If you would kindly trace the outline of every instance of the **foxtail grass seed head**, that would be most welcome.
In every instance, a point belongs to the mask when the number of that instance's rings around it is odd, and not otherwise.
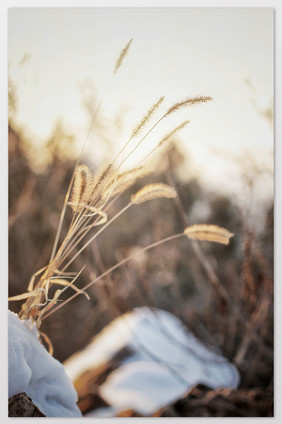
[[[141,189],[131,197],[131,203],[134,204],[140,204],[149,200],[153,200],[154,199],[163,197],[168,198],[174,198],[178,195],[177,194],[174,188],[170,186],[160,183],[153,183],[155,184],[151,184],[147,185]]]
[[[212,100],[212,97],[206,96],[197,96],[199,97],[195,97],[189,98],[181,102],[179,102],[170,107],[164,116],[166,117],[167,116],[177,111],[182,108],[187,106],[191,106],[203,103],[205,103]]]
[[[96,172],[93,176],[92,188],[91,199],[91,205],[95,204],[95,206],[100,207],[99,204],[101,200],[102,204],[106,198],[108,199],[109,194],[109,190],[106,189],[112,181],[113,176],[115,172],[115,171],[112,164],[111,163],[109,164],[101,167],[101,169]]]
[[[198,224],[185,228],[184,233],[189,239],[196,240],[204,240],[223,244],[228,245],[230,239],[234,234],[229,232],[229,231],[222,227],[216,225]]]
[[[92,174],[87,165],[78,165],[75,170],[73,187],[72,191],[71,200],[72,208],[77,212],[77,206],[81,204],[87,203],[92,191]]]
[[[111,178],[114,171],[111,163],[107,165],[102,167],[93,177],[93,191],[97,190],[97,189],[103,185],[104,186],[109,180],[109,178]]]
[[[158,147],[160,147],[173,136],[179,131],[185,127],[190,121],[188,120],[186,120],[172,131],[162,138],[158,144]]]
[[[100,214],[100,208],[109,192],[104,188],[108,186],[112,178],[114,170],[111,163],[108,165],[104,166],[97,172],[93,175],[86,165],[78,165],[75,171],[71,199],[68,203],[71,206],[75,213],[83,212],[83,215],[92,214],[90,215]]]
[[[131,138],[137,136],[142,129],[148,122],[150,118],[151,118],[153,114],[158,108],[164,100],[166,98],[163,96],[159,98],[158,102],[157,102],[151,107],[147,113],[133,131],[132,134]]]
[[[127,44],[122,50],[116,62],[115,68],[114,69],[113,74],[116,74],[118,70],[121,66],[123,61],[129,50],[131,44],[133,40],[134,39],[130,39],[130,40]]]

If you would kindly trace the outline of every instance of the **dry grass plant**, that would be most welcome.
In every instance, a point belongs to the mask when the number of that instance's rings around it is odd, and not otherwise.
[[[174,198],[178,195],[173,187],[162,183],[152,183],[148,184],[136,192],[128,203],[110,218],[111,208],[121,194],[135,183],[137,179],[149,173],[146,163],[148,157],[167,142],[190,121],[185,121],[167,134],[140,162],[135,168],[128,171],[122,171],[123,166],[129,158],[156,127],[165,119],[182,108],[205,103],[211,101],[211,97],[203,96],[188,98],[169,107],[165,113],[140,136],[141,132],[150,124],[159,107],[164,102],[164,97],[160,97],[135,127],[130,137],[116,157],[101,169],[93,173],[86,164],[80,163],[83,151],[88,138],[88,134],[84,143],[80,157],[77,161],[65,198],[49,263],[34,274],[29,282],[27,292],[9,298],[10,301],[23,301],[19,315],[21,319],[34,319],[39,329],[42,321],[75,297],[82,294],[89,300],[89,295],[86,290],[135,257],[159,245],[184,236],[194,240],[207,240],[219,243],[228,244],[231,233],[226,230],[216,226],[202,225],[188,227],[183,231],[155,242],[135,252],[94,278],[80,290],[76,284],[84,268],[77,272],[70,271],[70,266],[81,253],[100,236],[102,232],[130,208],[148,201],[159,198]],[[72,210],[73,215],[66,234],[60,244],[61,233],[68,207]],[[117,73],[130,47],[131,39],[119,56],[112,75]],[[59,304],[61,295],[68,289],[75,290],[74,294]],[[90,131],[94,126],[96,117],[102,104],[103,95],[92,119]],[[124,156],[124,151],[133,141],[133,145],[128,154]],[[49,289],[54,286],[60,286],[52,296]],[[42,335],[51,347],[51,343],[46,335]]]

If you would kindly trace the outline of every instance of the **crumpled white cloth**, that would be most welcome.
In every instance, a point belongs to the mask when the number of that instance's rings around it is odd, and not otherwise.
[[[66,374],[63,365],[48,353],[44,346],[39,342],[36,326],[29,321],[20,320],[17,314],[9,311],[9,329],[8,333],[9,347],[9,397],[13,396],[24,391],[47,417],[78,417],[82,416],[81,412],[76,404],[77,398],[77,394],[72,384]]]
[[[238,387],[240,380],[239,373],[235,366],[220,354],[213,351],[201,343],[184,325],[177,317],[166,311],[158,309],[151,310],[147,307],[139,307],[121,316],[108,325],[84,350],[75,354],[66,361],[64,365],[67,373],[73,381],[87,370],[99,366],[112,357],[121,349],[126,346],[132,350],[131,356],[124,359],[118,368],[113,371],[99,388],[99,394],[110,406],[114,412],[128,409],[132,409],[144,415],[150,415],[159,409],[181,397],[196,384],[204,384],[214,389],[224,387],[234,389]],[[96,410],[91,416],[99,417],[100,410]]]

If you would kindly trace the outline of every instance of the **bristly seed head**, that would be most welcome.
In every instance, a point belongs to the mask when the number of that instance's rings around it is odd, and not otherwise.
[[[185,127],[190,121],[188,120],[186,120],[172,131],[162,138],[158,144],[158,147],[160,147],[168,140],[179,131]]]
[[[128,51],[133,40],[134,39],[130,39],[130,40],[127,44],[122,50],[116,62],[115,68],[114,69],[113,74],[116,74],[119,68],[120,68],[125,57],[128,52]]]
[[[93,194],[95,190],[99,189],[102,185],[104,186],[108,180],[108,178],[111,178],[113,172],[113,168],[111,163],[102,168],[102,169],[99,173],[99,171],[93,176],[92,189],[92,194]]]
[[[80,204],[86,203],[89,198],[91,194],[92,188],[92,174],[87,165],[83,165],[81,164],[76,167],[74,175],[74,180],[71,199],[72,206],[75,211],[77,210],[77,206]]]
[[[132,138],[138,135],[138,134],[141,130],[146,124],[152,116],[153,114],[161,104],[164,101],[165,97],[163,96],[159,98],[158,102],[157,102],[151,107],[147,113],[133,131],[132,134],[131,138]]]
[[[175,104],[171,107],[168,110],[164,116],[166,117],[167,116],[174,112],[178,111],[179,109],[183,107],[196,105],[201,103],[205,103],[212,100],[212,97],[208,96],[199,96],[197,97],[189,98],[181,102]]]
[[[71,206],[75,213],[81,213],[86,214],[90,211],[94,211],[98,212],[105,199],[106,192],[105,188],[106,186],[112,178],[113,172],[113,168],[111,164],[109,164],[100,171],[93,175],[87,166],[88,165],[78,165],[75,171],[71,200],[68,204]]]
[[[174,198],[178,195],[177,194],[174,188],[170,186],[160,183],[153,183],[155,184],[151,184],[147,185],[138,191],[138,192],[131,196],[131,203],[134,204],[138,204],[151,200],[162,197],[170,198]]]

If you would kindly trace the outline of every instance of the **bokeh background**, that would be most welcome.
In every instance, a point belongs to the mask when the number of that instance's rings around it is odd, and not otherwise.
[[[204,342],[219,348],[230,361],[236,364],[242,376],[240,389],[260,388],[271,394],[273,389],[273,64],[273,9],[111,8],[9,9],[8,45],[9,75],[9,290],[11,296],[24,292],[33,273],[48,263],[63,201],[76,159],[86,138],[87,143],[83,159],[94,170],[103,162],[114,157],[128,139],[133,129],[153,103],[162,95],[166,96],[163,110],[188,96],[204,95],[213,97],[213,102],[181,110],[163,122],[131,157],[127,166],[133,166],[168,132],[185,119],[191,122],[172,141],[168,149],[161,150],[153,157],[154,172],[133,186],[133,192],[148,182],[161,181],[174,185],[180,195],[176,201],[161,200],[146,204],[124,216],[74,263],[76,271],[86,264],[80,285],[86,284],[93,275],[103,271],[139,247],[179,231],[189,224],[208,223],[221,225],[236,234],[228,247],[202,242],[199,255],[186,240],[165,245],[129,264],[90,289],[91,301],[78,297],[45,321],[42,328],[53,342],[55,357],[62,361],[87,344],[89,340],[117,316],[136,307],[145,305],[164,309],[174,314]],[[113,76],[115,62],[121,50],[132,37],[130,49],[118,73]],[[117,212],[130,196],[129,192],[114,205]],[[101,100],[101,105],[94,126],[90,124]],[[18,312],[20,303],[12,302],[8,306]]]

